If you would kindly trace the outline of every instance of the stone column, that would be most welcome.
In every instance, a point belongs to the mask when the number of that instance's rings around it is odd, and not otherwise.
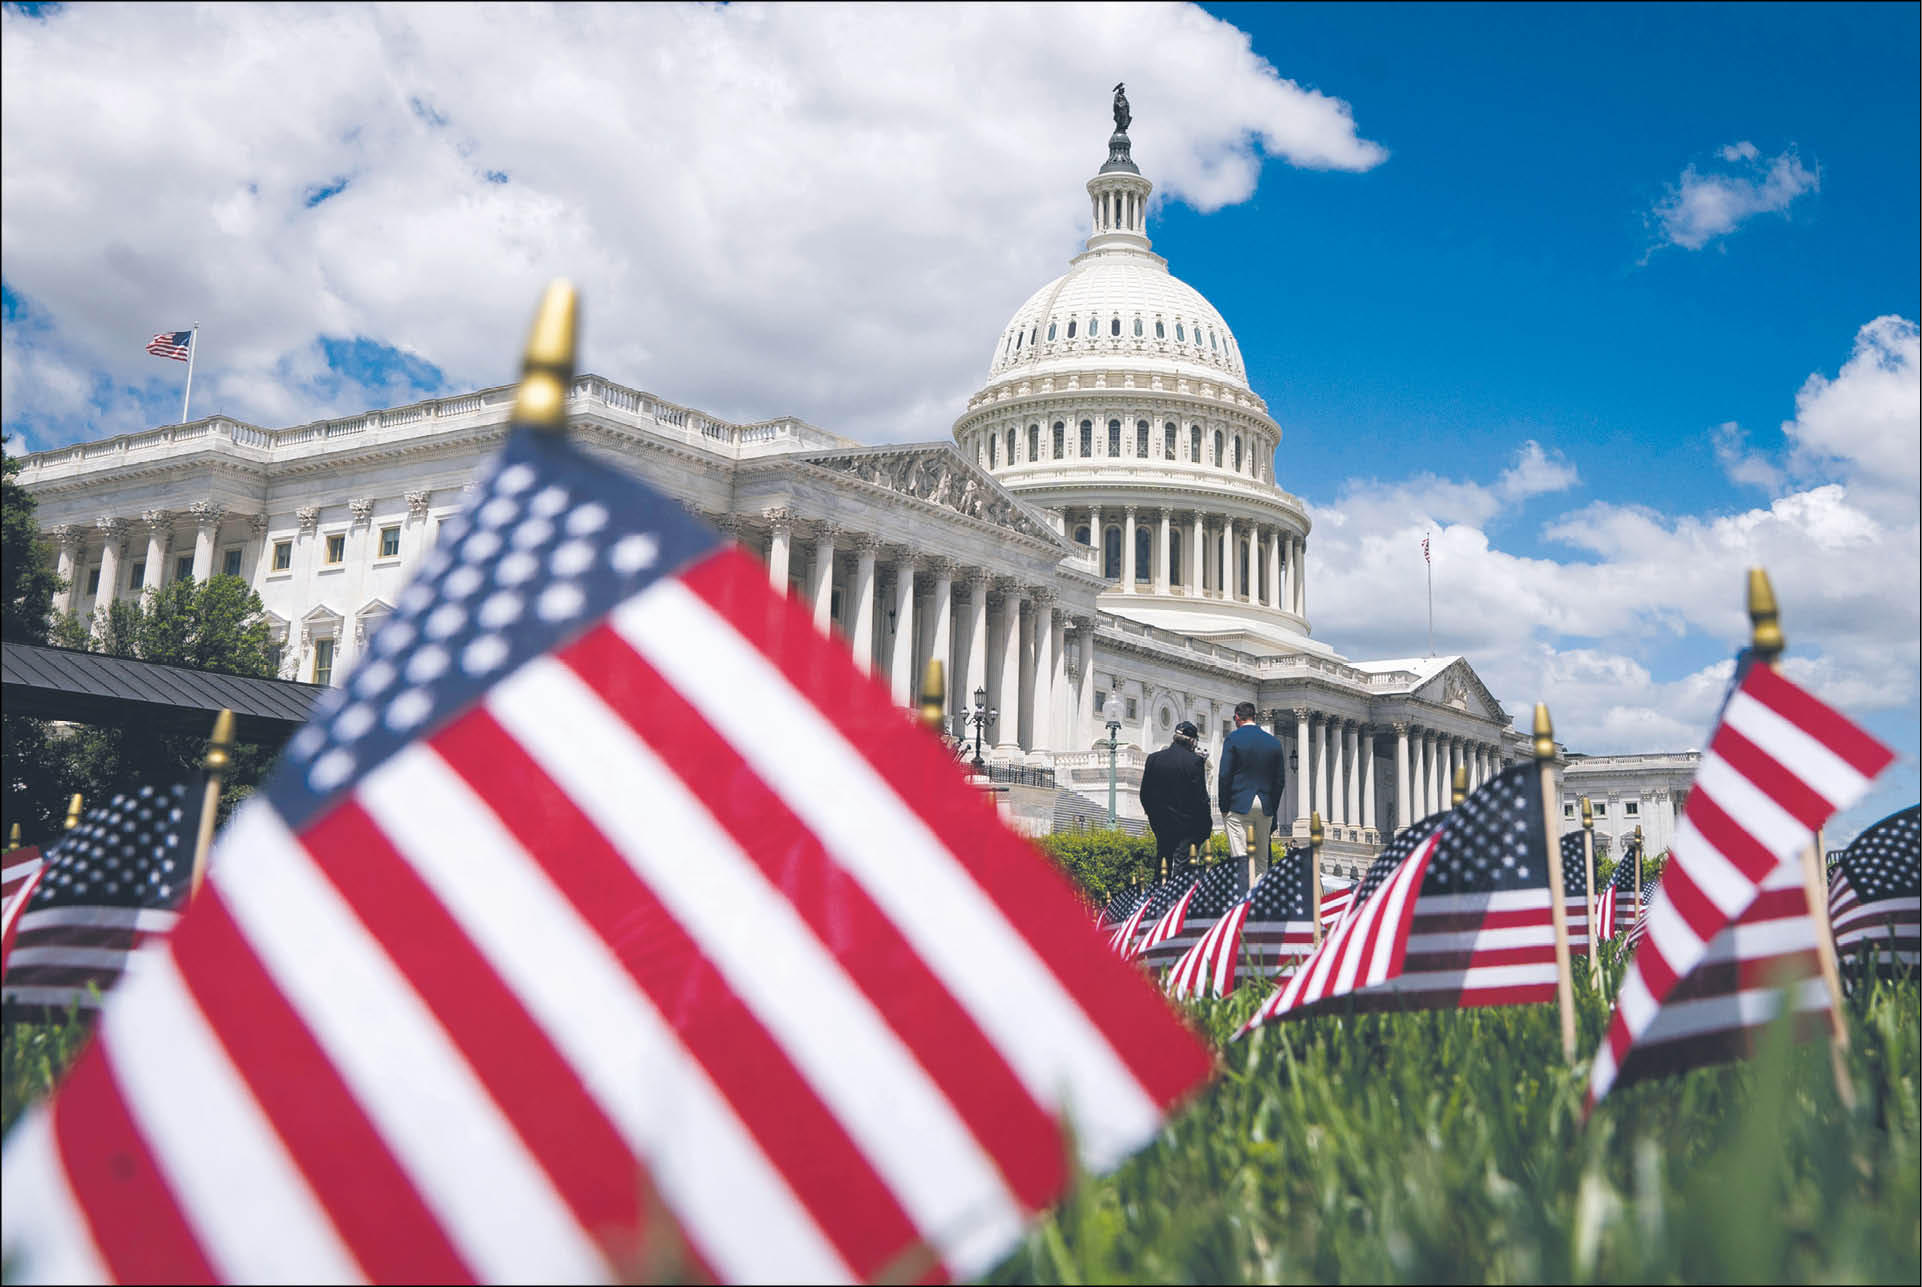
[[[1324,821],[1332,825],[1346,825],[1348,821],[1347,808],[1347,783],[1349,767],[1347,729],[1347,721],[1339,719],[1331,719],[1330,740],[1331,759],[1329,805],[1324,811]]]
[[[1070,729],[1072,693],[1070,688],[1066,631],[1067,613],[1057,606],[1049,614],[1049,675],[1045,749],[1051,753],[1068,749],[1072,740]],[[1042,730],[1037,728],[1037,740],[1042,736]]]
[[[866,673],[871,673],[874,662],[875,565],[879,543],[872,535],[862,534],[856,542],[856,567],[850,593],[851,606],[850,639],[856,664]]]
[[[768,563],[770,582],[776,592],[784,596],[789,592],[792,531],[792,511],[785,507],[772,507],[762,511],[763,518],[769,523],[770,540]]]
[[[1137,507],[1128,505],[1124,511],[1124,524],[1122,536],[1122,591],[1129,594],[1135,593],[1137,572],[1136,561],[1136,529]]]
[[[1299,706],[1293,708],[1296,727],[1294,751],[1297,761],[1295,768],[1295,809],[1293,822],[1300,825],[1291,827],[1291,832],[1306,827],[1311,804],[1312,760],[1308,708]]]
[[[832,595],[837,529],[831,525],[821,524],[816,529],[814,563],[810,585],[813,601],[813,615],[815,626],[825,634],[829,630],[832,612]]]
[[[1189,570],[1184,587],[1187,595],[1197,597],[1202,594],[1204,578],[1204,521],[1201,513],[1197,511],[1191,515],[1191,535],[1188,551]]]
[[[146,536],[144,589],[157,589],[164,585],[166,564],[171,552],[173,514],[165,509],[146,510],[141,517]]]
[[[1331,818],[1331,791],[1329,717],[1325,715],[1316,716],[1315,745],[1314,799],[1310,807],[1322,813],[1324,824]]]
[[[1043,588],[1035,592],[1030,613],[1023,633],[1024,651],[1022,745],[1030,752],[1049,749],[1051,734],[1051,704],[1053,665],[1051,652],[1053,591]]]
[[[930,602],[931,631],[928,656],[929,660],[939,659],[943,664],[947,694],[946,716],[950,730],[956,725],[956,707],[954,696],[958,691],[953,652],[953,601],[952,582],[954,566],[951,560],[939,557],[929,560],[932,583]],[[918,673],[913,680],[918,685]]]
[[[1282,569],[1278,528],[1270,527],[1266,530],[1265,541],[1269,576],[1265,606],[1271,610],[1279,610],[1283,607],[1282,588]]]
[[[1300,573],[1297,594],[1298,605],[1297,610],[1302,616],[1306,617],[1306,542],[1304,537],[1300,540],[1299,547],[1298,565]]]
[[[1251,522],[1241,524],[1242,557],[1246,564],[1248,580],[1247,592],[1241,596],[1243,601],[1252,604],[1260,602],[1261,592],[1259,569],[1256,557],[1256,536],[1255,525]]]
[[[1399,831],[1409,827],[1416,820],[1411,805],[1410,757],[1409,752],[1409,724],[1397,720],[1393,725],[1396,737],[1396,783],[1394,828]]]
[[[1443,744],[1440,734],[1430,731],[1424,735],[1425,751],[1424,759],[1427,781],[1427,803],[1429,813],[1438,812],[1446,807],[1446,790],[1441,783],[1441,764]]]
[[[1215,522],[1211,520],[1204,520],[1204,533],[1202,582],[1204,594],[1218,594],[1219,581],[1217,573],[1218,557]]]
[[[1426,751],[1425,732],[1415,728],[1411,754],[1411,822],[1419,821],[1429,813],[1427,767],[1425,757]]]
[[[893,593],[890,603],[894,625],[890,656],[890,691],[895,704],[904,708],[915,706],[918,696],[918,677],[915,672],[914,661],[919,631],[915,613],[915,561],[912,551],[901,553],[895,562]]]
[[[1084,619],[1079,625],[1081,678],[1078,693],[1078,708],[1076,743],[1071,749],[1081,750],[1092,740],[1095,718],[1094,687],[1094,673],[1093,669],[1095,652],[1094,625],[1092,619]]]
[[[401,534],[401,582],[409,581],[425,552],[427,544],[427,527],[429,519],[432,493],[430,489],[408,491],[404,495],[407,511]]]
[[[82,544],[82,530],[74,524],[61,524],[50,530],[57,553],[56,571],[63,584],[55,593],[52,606],[55,618],[63,617],[73,612],[80,588],[77,583],[80,575],[79,556]]]
[[[1106,574],[1104,533],[1102,523],[1101,510],[1097,505],[1089,508],[1090,544],[1096,555],[1097,574],[1105,579]]]
[[[1027,597],[1025,587],[1010,586],[1003,591],[1000,628],[996,635],[1000,650],[995,659],[999,674],[991,699],[1000,712],[994,731],[996,754],[1013,759],[1020,755],[1021,689],[1021,621]]]
[[[1170,516],[1168,510],[1164,508],[1158,511],[1155,547],[1155,560],[1153,588],[1156,595],[1166,595],[1170,587]]]
[[[1379,831],[1380,827],[1375,789],[1376,767],[1374,752],[1374,733],[1372,728],[1364,728],[1360,735],[1361,739],[1359,763],[1361,771],[1361,825],[1366,829]]]
[[[95,610],[102,620],[117,596],[120,565],[127,546],[129,525],[126,520],[114,516],[98,519],[96,526],[103,533],[103,546],[99,585],[95,601]]]
[[[196,525],[196,533],[192,575],[196,581],[205,582],[212,573],[213,559],[220,521],[224,515],[224,507],[213,501],[200,501],[188,506]]]
[[[970,598],[967,664],[960,676],[959,698],[963,707],[972,708],[974,689],[988,687],[989,642],[988,609],[989,576],[986,572],[977,570],[969,575]]]
[[[1359,757],[1359,728],[1354,722],[1345,722],[1343,730],[1345,763],[1347,768],[1343,814],[1346,824],[1352,827],[1367,825],[1361,807],[1361,793],[1362,765]]]

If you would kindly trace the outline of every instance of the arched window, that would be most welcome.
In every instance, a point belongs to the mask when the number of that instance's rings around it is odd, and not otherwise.
[[[1079,524],[1075,530],[1075,538],[1076,542],[1086,546],[1090,545],[1090,529],[1088,525],[1084,524]]]
[[[989,468],[994,468],[997,464],[996,456],[997,436],[990,433],[987,437],[987,463]]]
[[[1136,338],[1142,338],[1144,333],[1143,322],[1141,318],[1135,317],[1133,324],[1133,333]]]
[[[1211,351],[1219,351],[1216,341],[1215,333],[1210,328],[1208,336]]]
[[[1028,429],[1027,457],[1030,463],[1040,460],[1040,426],[1036,423],[1030,425]]]
[[[1016,445],[1017,447],[1016,431],[1011,425],[1006,431],[1005,459],[1007,464],[1011,466],[1017,462]]]
[[[1184,328],[1182,323],[1178,321],[1175,327],[1177,342],[1185,342],[1186,338]]]
[[[1202,450],[1202,430],[1198,424],[1190,426],[1189,461],[1193,463],[1200,463]]]
[[[1161,340],[1166,338],[1164,323],[1158,318],[1155,323],[1155,338]]]
[[[1182,534],[1178,528],[1171,528],[1169,535],[1169,560],[1168,579],[1170,585],[1179,586],[1183,584],[1182,575],[1183,562],[1182,555]]]
[[[1145,459],[1149,454],[1149,424],[1145,419],[1137,421],[1135,440],[1135,453],[1137,457]]]
[[[1214,450],[1213,463],[1218,466],[1222,465],[1224,461],[1224,432],[1218,429],[1214,435],[1213,446]]]
[[[1068,322],[1067,331],[1067,338],[1072,339],[1076,337],[1077,327],[1077,321],[1072,319]]]
[[[1056,323],[1051,320],[1048,330],[1047,339],[1053,342],[1056,338]]]
[[[1092,437],[1092,421],[1083,419],[1079,424],[1080,436],[1080,458],[1085,459],[1091,458],[1093,454]]]
[[[1236,472],[1240,472],[1242,459],[1242,450],[1241,437],[1237,433],[1232,442],[1233,454],[1233,467]]]
[[[1019,352],[1022,346],[1023,338],[1023,333],[1017,331],[1015,337],[1015,342],[1014,347],[1016,352]]]
[[[1030,330],[1028,336],[1028,342],[1031,348],[1039,336],[1039,326],[1037,322]]]
[[[1110,333],[1112,337],[1119,337],[1121,334],[1121,320],[1117,314],[1111,321],[1111,328]]]
[[[1059,460],[1065,458],[1065,423],[1057,420],[1053,425],[1053,459]]]
[[[1165,459],[1172,461],[1176,459],[1178,428],[1175,422],[1165,422],[1163,433],[1164,439],[1163,446]]]
[[[1110,580],[1118,580],[1121,575],[1121,532],[1119,527],[1108,526],[1104,534],[1104,577]]]
[[[1246,548],[1242,542],[1237,541],[1235,562],[1239,572],[1238,578],[1240,595],[1244,598],[1249,597],[1250,589],[1250,569]]]
[[[1121,444],[1120,440],[1121,428],[1121,422],[1117,419],[1111,419],[1108,424],[1107,454],[1109,458],[1118,458],[1121,453]]]
[[[1145,526],[1138,526],[1135,535],[1135,579],[1138,584],[1151,580],[1153,543],[1151,531]]]
[[[1099,320],[1097,316],[1091,316],[1087,329],[1087,333],[1090,339],[1098,338],[1100,331],[1099,324]]]

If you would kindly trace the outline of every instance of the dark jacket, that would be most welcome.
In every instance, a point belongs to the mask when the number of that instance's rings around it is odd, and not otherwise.
[[[1255,724],[1251,723],[1237,728],[1224,739],[1218,781],[1218,803],[1222,813],[1246,814],[1252,812],[1258,800],[1262,811],[1272,817],[1277,813],[1282,796],[1285,758],[1283,746],[1276,738]]]
[[[1179,742],[1149,754],[1144,767],[1139,792],[1140,802],[1157,837],[1180,845],[1191,839],[1205,839],[1212,831],[1212,816],[1206,783],[1204,757]]]

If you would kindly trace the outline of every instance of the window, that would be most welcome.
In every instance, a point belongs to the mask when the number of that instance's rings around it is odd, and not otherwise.
[[[1182,565],[1182,537],[1179,530],[1171,530],[1169,534],[1169,559],[1168,580],[1171,585],[1178,586],[1183,585],[1181,573]]]
[[[1564,803],[1563,810],[1563,815],[1565,819],[1574,819],[1576,810],[1574,803]]]
[[[1056,421],[1053,426],[1053,458],[1058,460],[1065,457],[1065,427],[1064,422]]]
[[[994,468],[997,464],[997,453],[998,437],[990,433],[987,437],[987,463],[990,468]]]
[[[1086,524],[1078,525],[1075,531],[1075,540],[1079,543],[1085,546],[1091,545],[1090,533],[1090,529]]]
[[[1146,458],[1149,454],[1149,423],[1145,420],[1139,420],[1136,427],[1135,455],[1140,458]]]
[[[1185,332],[1182,324],[1178,321],[1175,326],[1177,342],[1185,342]]]
[[[321,685],[330,685],[334,659],[335,641],[331,638],[323,638],[315,640],[313,683]]]
[[[1048,330],[1047,338],[1050,342],[1056,340],[1056,332],[1057,328],[1056,323],[1051,320]]]
[[[1155,323],[1155,338],[1161,340],[1166,339],[1164,323],[1158,318]]]
[[[87,586],[86,593],[91,596],[98,594],[101,570],[99,566],[93,566],[89,571],[86,584]]]
[[[1119,528],[1110,526],[1105,529],[1103,573],[1104,577],[1110,580],[1119,580],[1121,573],[1121,533]]]
[[[231,548],[223,552],[222,575],[238,577],[241,573],[243,551],[239,548]]]
[[[1163,446],[1165,459],[1172,461],[1176,458],[1178,427],[1175,422],[1166,422],[1164,426],[1164,439]]]
[[[1022,346],[1024,336],[1022,332],[1017,331],[1015,335],[1014,344],[1015,351],[1018,353]]]
[[[1017,463],[1017,441],[1015,428],[1011,426],[1006,430],[1005,441],[1005,461],[1010,466]]]
[[[1217,430],[1214,435],[1213,447],[1214,451],[1213,463],[1219,465],[1223,462],[1225,441],[1223,431]]]
[[[1133,333],[1136,338],[1142,338],[1144,333],[1142,318],[1136,317],[1133,323]]]
[[[1108,423],[1108,432],[1107,453],[1110,458],[1118,458],[1121,453],[1121,445],[1120,440],[1121,424],[1118,419],[1111,419]]]
[[[379,558],[393,558],[398,557],[400,550],[400,526],[386,526],[380,530]]]
[[[175,581],[191,579],[193,574],[193,561],[192,556],[181,556],[176,558],[174,573]]]
[[[1118,315],[1112,318],[1110,335],[1114,337],[1119,337],[1121,333],[1121,320]]]
[[[1206,736],[1209,732],[1209,717],[1206,713],[1196,714],[1194,721],[1200,734]]]
[[[1639,803],[1633,801],[1624,803],[1624,812],[1626,816],[1633,817],[1639,816]]]
[[[1027,452],[1029,461],[1033,462],[1040,459],[1040,425],[1031,423],[1028,430]]]
[[[1239,594],[1244,598],[1250,597],[1250,579],[1251,571],[1246,549],[1242,542],[1238,540],[1235,543],[1235,563],[1238,569]]]
[[[1087,333],[1090,339],[1097,338],[1099,334],[1099,319],[1095,316],[1091,316],[1087,329]]]
[[[1197,425],[1192,425],[1190,431],[1189,461],[1199,463],[1201,456],[1202,448],[1201,427]]]
[[[1138,718],[1138,712],[1137,699],[1133,697],[1129,697],[1125,699],[1125,712],[1127,720],[1134,721]]]
[[[1240,472],[1242,459],[1241,440],[1240,436],[1236,435],[1233,440],[1233,467],[1236,472]]]
[[[1145,526],[1141,526],[1136,529],[1135,544],[1135,579],[1137,583],[1145,582],[1151,579],[1153,552],[1152,532]]]
[[[326,562],[331,565],[341,563],[344,559],[345,534],[333,534],[326,537]]]
[[[1080,424],[1080,457],[1084,459],[1092,457],[1092,422],[1084,419]]]
[[[1072,339],[1076,337],[1077,329],[1077,320],[1071,319],[1068,324],[1067,329],[1067,338]]]
[[[290,570],[293,544],[291,541],[284,540],[275,542],[272,563],[272,570],[277,571],[285,571]]]
[[[1208,336],[1211,351],[1218,351],[1215,334],[1210,328]]]
[[[131,590],[140,590],[144,586],[146,565],[144,561],[134,563],[130,569],[129,584]]]
[[[1592,807],[1593,815],[1597,817],[1605,817],[1607,814],[1607,807],[1606,803],[1594,803]]]

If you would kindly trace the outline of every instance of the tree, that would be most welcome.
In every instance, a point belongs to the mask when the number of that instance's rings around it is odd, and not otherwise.
[[[6,436],[0,435],[0,544],[0,640],[38,644],[46,642],[54,596],[64,584],[51,566],[39,541],[35,498],[14,480],[20,468],[18,458],[5,452]]]

